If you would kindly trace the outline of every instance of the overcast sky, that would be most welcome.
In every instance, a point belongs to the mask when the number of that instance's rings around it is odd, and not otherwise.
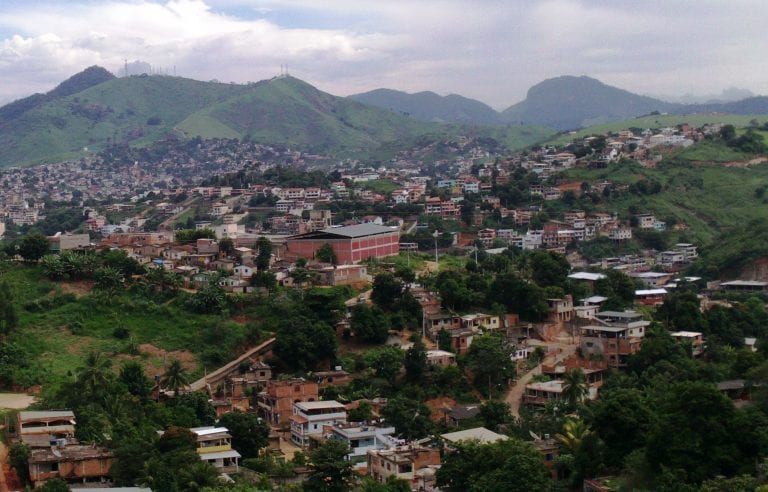
[[[768,64],[764,63],[768,44],[768,10],[764,0],[269,0],[74,0],[70,1],[0,0],[0,103],[49,89],[76,72],[96,63],[122,76],[124,60],[145,62],[160,70],[195,79],[243,82],[261,80],[278,74],[283,63],[291,74],[335,95],[345,95],[384,87],[414,92],[428,89],[441,94],[456,93],[481,100],[500,110],[524,98],[529,86],[558,75],[589,75],[611,85],[644,94],[715,94],[728,87],[746,88],[758,94],[768,94]]]

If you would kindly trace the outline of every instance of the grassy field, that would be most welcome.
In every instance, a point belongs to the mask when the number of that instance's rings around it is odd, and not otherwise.
[[[745,161],[755,157],[754,155],[741,152],[726,146],[722,142],[708,141],[703,141],[696,144],[676,153],[675,157],[692,161],[713,162]]]
[[[566,145],[575,139],[594,134],[601,135],[611,132],[616,132],[630,128],[657,129],[687,123],[696,127],[700,127],[706,124],[731,124],[737,127],[747,127],[752,120],[756,120],[761,123],[768,121],[768,115],[740,115],[713,113],[708,114],[677,115],[651,115],[623,121],[592,126],[572,133],[560,134],[549,140],[545,143],[557,145]]]
[[[398,184],[393,181],[389,180],[376,180],[374,181],[370,181],[364,184],[364,188],[370,189],[378,193],[385,194],[390,193],[396,189],[401,188]]]
[[[213,316],[193,315],[171,304],[161,305],[130,297],[126,295],[107,299],[85,295],[87,288],[82,284],[56,284],[44,279],[37,267],[10,265],[0,274],[0,278],[11,287],[19,317],[19,326],[11,340],[38,361],[41,379],[48,381],[60,381],[76,371],[87,354],[94,351],[110,354],[116,366],[119,361],[130,359],[139,360],[149,372],[160,371],[171,358],[179,358],[195,375],[203,372],[199,356],[205,334],[215,325],[226,330],[239,330],[240,326]],[[116,338],[113,333],[116,327],[125,327],[130,335],[126,338]],[[32,304],[46,299],[52,301],[41,308],[31,308]]]

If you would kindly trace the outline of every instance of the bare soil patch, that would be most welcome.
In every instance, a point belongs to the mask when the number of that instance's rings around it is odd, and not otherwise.
[[[94,284],[93,282],[80,281],[76,282],[60,282],[56,285],[61,288],[64,293],[69,293],[74,294],[78,296],[82,296],[90,293],[93,288]]]

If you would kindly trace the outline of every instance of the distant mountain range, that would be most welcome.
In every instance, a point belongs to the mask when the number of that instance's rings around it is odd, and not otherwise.
[[[457,96],[442,97],[430,92],[411,94],[385,89],[381,89],[349,97],[360,101],[426,121],[436,121],[493,124],[536,124],[563,130],[570,130],[602,123],[629,119],[655,112],[682,114],[709,112],[721,112],[741,114],[762,114],[768,112],[768,98],[761,96],[751,97],[737,101],[724,103],[692,104],[671,103],[654,98],[635,94],[625,90],[610,86],[590,77],[563,76],[546,80],[530,88],[526,99],[502,111],[498,112],[478,101]],[[478,111],[469,111],[465,108],[472,108]]]
[[[695,95],[688,93],[681,96],[660,95],[646,94],[646,95],[668,102],[686,104],[716,104],[733,102],[757,96],[757,95],[747,89],[732,87],[722,90],[720,94],[699,95]]]
[[[385,109],[408,116],[418,120],[447,123],[472,124],[502,124],[503,122],[500,114],[488,105],[476,100],[453,94],[446,96],[442,96],[429,91],[410,94],[400,91],[388,89],[377,89],[365,93],[349,96],[349,98],[362,103]]]
[[[431,92],[413,94],[383,89],[344,98],[325,93],[298,79],[286,76],[245,85],[198,81],[179,77],[145,75],[117,78],[101,67],[91,67],[63,82],[49,93],[30,96],[0,107],[0,167],[82,158],[114,144],[145,146],[171,135],[178,137],[235,138],[280,145],[339,158],[350,157],[388,159],[417,142],[422,145],[459,135],[488,139],[514,150],[542,141],[556,132],[605,122],[629,119],[654,112],[676,113],[717,112],[749,114],[768,114],[768,97],[753,97],[730,103],[687,105],[670,103],[611,87],[591,78],[567,76],[546,80],[529,89],[527,99],[500,112],[478,101],[457,95],[441,96]]]
[[[469,126],[428,123],[346,98],[330,95],[294,77],[285,76],[246,85],[205,82],[177,77],[147,75],[116,78],[101,67],[91,67],[69,79],[47,94],[37,94],[0,107],[0,167],[41,163],[80,158],[113,144],[148,145],[169,136],[248,139],[255,142],[279,145],[335,157],[365,157],[384,147],[390,155],[426,136],[432,139],[463,135],[493,139],[508,148],[521,148],[551,136],[555,131],[547,128],[522,126]]]

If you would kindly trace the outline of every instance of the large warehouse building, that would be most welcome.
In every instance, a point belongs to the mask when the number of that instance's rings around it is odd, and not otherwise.
[[[315,258],[316,251],[325,244],[329,244],[333,248],[339,264],[350,264],[372,257],[382,257],[399,254],[400,229],[370,224],[357,225],[338,227],[332,227],[289,237],[286,241],[287,252],[309,259]]]

